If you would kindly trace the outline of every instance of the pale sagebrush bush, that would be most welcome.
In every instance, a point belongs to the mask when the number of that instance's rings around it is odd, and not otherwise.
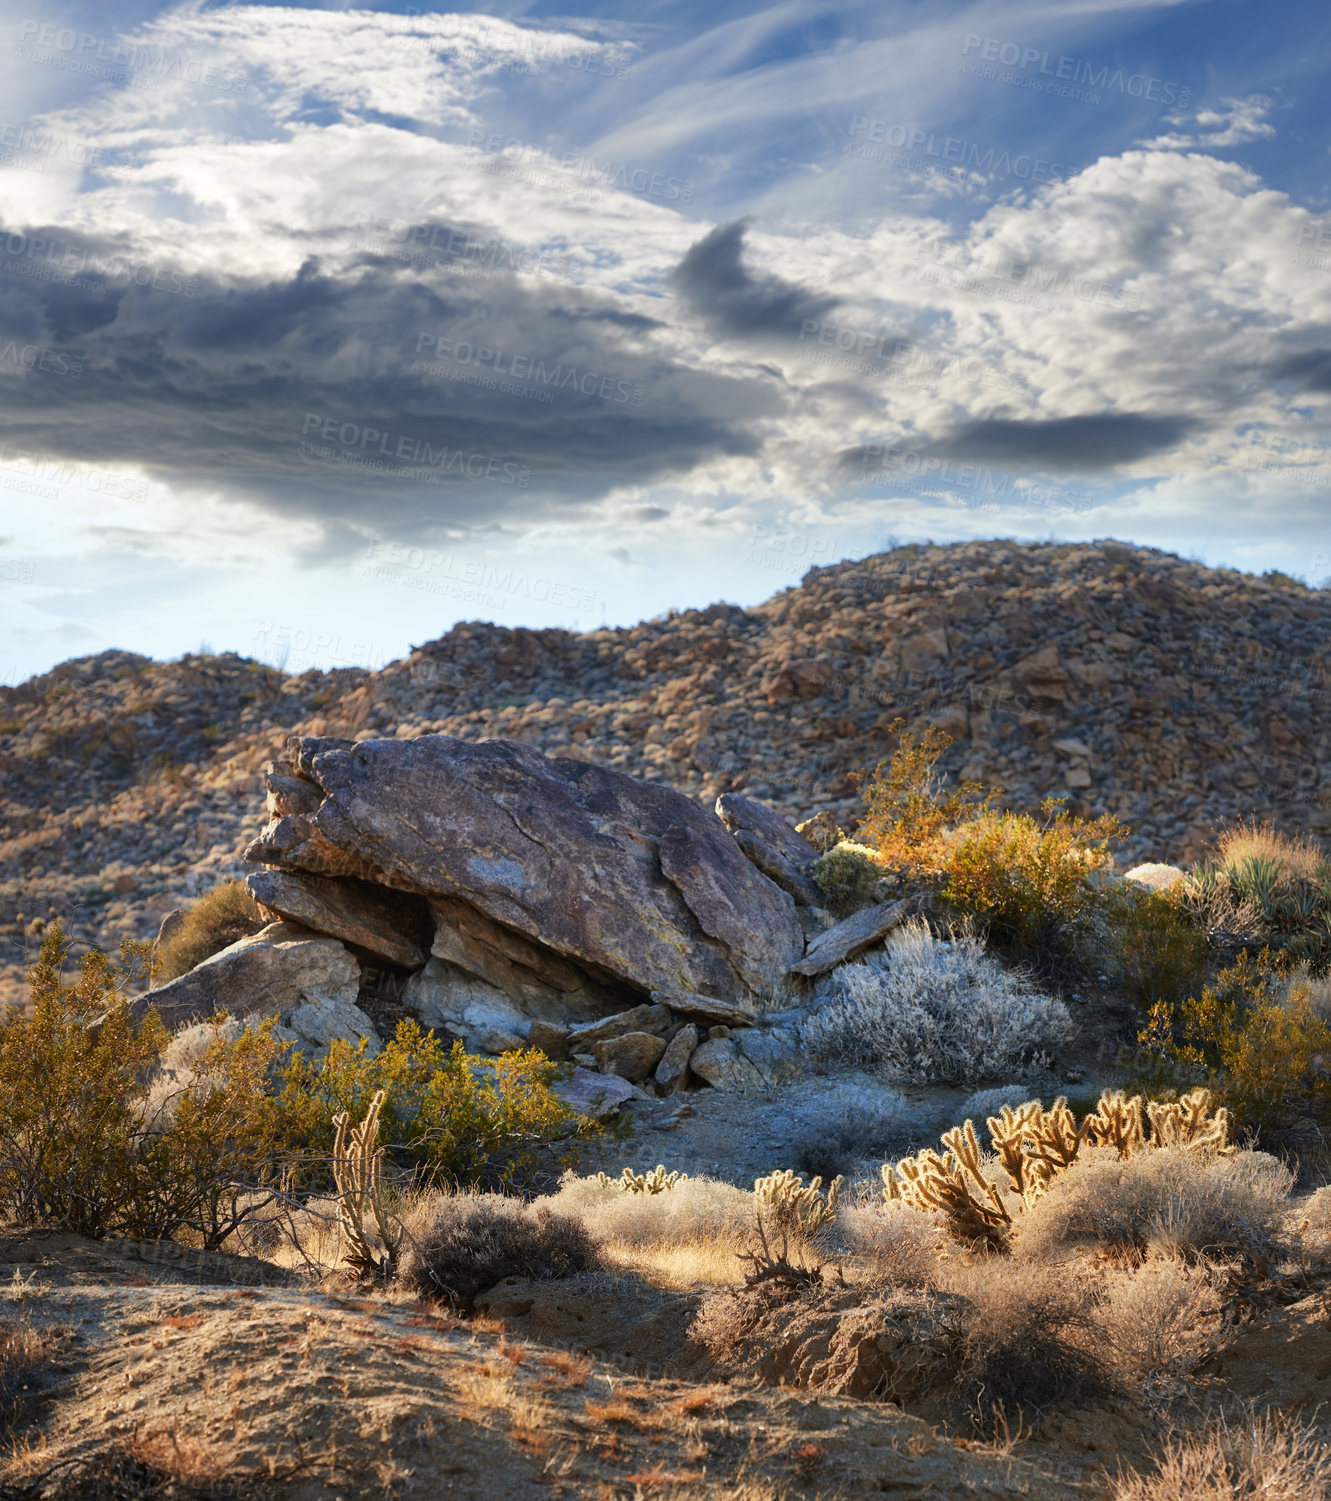
[[[1149,1250],[1185,1258],[1246,1254],[1263,1263],[1290,1248],[1286,1217],[1294,1178],[1280,1161],[1261,1152],[1241,1152],[1225,1156],[1170,1146],[1139,1153],[1124,1161],[1109,1147],[1085,1148],[1075,1163],[1026,1209],[1013,1226],[1012,1249],[1020,1257],[1042,1260],[1062,1245],[1095,1241],[1133,1257]]]
[[[918,1110],[900,1092],[878,1085],[839,1081],[795,1109],[791,1143],[794,1164],[806,1177],[821,1176],[826,1182],[839,1175],[849,1176],[858,1164],[879,1161],[912,1145],[922,1128]]]
[[[970,1082],[997,1075],[1011,1076],[1046,1064],[1045,1052],[1065,1042],[1074,1028],[1064,1005],[1034,988],[1025,977],[1005,970],[972,932],[956,931],[948,941],[934,938],[923,919],[905,924],[894,933],[884,954],[836,969],[822,987],[823,1003],[804,1024],[805,1045],[821,1056],[869,1068],[886,1077],[913,1084]]]
[[[556,1280],[599,1266],[594,1243],[582,1224],[571,1215],[554,1212],[546,1201],[534,1204],[496,1194],[437,1193],[422,1196],[407,1208],[402,1219],[404,1246],[398,1265],[398,1281],[421,1297],[444,1300],[457,1307],[469,1308],[480,1293],[511,1276],[529,1280]]]
[[[939,1271],[939,1242],[943,1231],[937,1218],[899,1203],[879,1202],[867,1204],[846,1203],[840,1207],[839,1227],[845,1243],[861,1269],[864,1281],[875,1287],[900,1286],[925,1288],[935,1285]]]
[[[1128,1471],[1117,1476],[1110,1501],[1258,1501],[1323,1501],[1331,1491],[1331,1450],[1319,1440],[1312,1420],[1296,1419],[1277,1411],[1232,1422],[1218,1421],[1204,1433],[1168,1442],[1153,1474]]]
[[[543,1201],[554,1212],[576,1218],[598,1244],[612,1244],[631,1249],[717,1242],[727,1245],[746,1243],[754,1228],[757,1203],[753,1193],[704,1176],[681,1179],[667,1192],[654,1195],[625,1194],[614,1180],[603,1186],[596,1177],[579,1177],[570,1172],[564,1175],[558,1192]]]
[[[144,1124],[150,1131],[160,1132],[170,1124],[183,1097],[191,1091],[213,1087],[201,1073],[209,1047],[217,1041],[236,1042],[245,1030],[244,1025],[238,1018],[225,1017],[220,1020],[203,1021],[186,1027],[171,1037],[148,1081],[143,1107]]]
[[[1032,1098],[1030,1087],[1017,1083],[972,1092],[951,1114],[953,1118],[960,1121],[968,1119],[981,1123],[999,1115],[1004,1105],[1016,1107]]]
[[[1225,1339],[1221,1320],[1223,1275],[1206,1262],[1186,1262],[1170,1256],[1155,1256],[1133,1269],[1123,1269],[1108,1277],[1092,1314],[1098,1349],[1123,1384],[1131,1389],[1172,1395],[1201,1360],[1221,1347]]]

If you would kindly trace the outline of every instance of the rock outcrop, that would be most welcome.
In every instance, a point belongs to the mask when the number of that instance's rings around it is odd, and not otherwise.
[[[794,901],[750,862],[714,816],[674,791],[576,760],[551,759],[511,741],[468,742],[444,735],[411,740],[364,741],[305,739],[279,776],[303,779],[322,796],[316,812],[281,814],[246,851],[247,859],[291,870],[348,876],[438,900],[460,899],[487,919],[601,978],[647,991],[663,986],[753,998],[775,986],[804,950]]]

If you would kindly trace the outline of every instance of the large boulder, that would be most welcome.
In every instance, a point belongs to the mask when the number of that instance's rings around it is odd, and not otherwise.
[[[807,977],[816,977],[829,971],[853,955],[882,939],[916,909],[916,903],[902,899],[877,904],[852,915],[821,934],[810,943],[805,958],[792,966],[792,973]]]
[[[287,869],[356,876],[393,889],[462,900],[493,921],[603,977],[646,991],[665,986],[750,1000],[775,987],[804,950],[793,899],[749,862],[720,821],[678,792],[589,763],[547,758],[524,744],[505,740],[472,742],[445,735],[412,740],[300,739],[291,765],[276,773],[290,781],[302,779],[322,795],[317,811],[280,814],[246,852],[247,859]],[[282,805],[298,806],[288,788]]]

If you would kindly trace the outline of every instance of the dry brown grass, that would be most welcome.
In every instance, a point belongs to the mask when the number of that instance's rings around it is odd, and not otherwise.
[[[241,880],[225,880],[189,907],[175,931],[160,945],[157,955],[161,968],[159,979],[165,981],[178,977],[234,942],[257,933],[266,925],[266,921],[248,888]]]
[[[1312,882],[1317,879],[1325,863],[1325,856],[1317,842],[1309,838],[1298,838],[1282,833],[1267,822],[1245,822],[1222,832],[1217,841],[1217,861],[1223,868],[1233,870],[1252,857],[1271,861],[1278,865],[1287,880],[1299,882]]]
[[[1174,1396],[1182,1393],[1186,1378],[1205,1357],[1222,1347],[1226,1334],[1221,1318],[1224,1274],[1204,1262],[1190,1264],[1171,1257],[1155,1257],[1132,1269],[1117,1268],[1108,1272],[1092,1315],[1095,1344],[1123,1386],[1150,1396]]]
[[[875,1203],[843,1205],[838,1222],[845,1240],[865,1281],[876,1286],[900,1286],[927,1287],[937,1283],[940,1267],[939,1254],[943,1233],[939,1217],[901,1203],[880,1201]]]
[[[1258,1501],[1323,1501],[1331,1491],[1331,1450],[1317,1439],[1311,1423],[1277,1412],[1233,1424],[1217,1423],[1201,1435],[1179,1439],[1167,1446],[1154,1473],[1121,1472],[1113,1484],[1112,1501]]]

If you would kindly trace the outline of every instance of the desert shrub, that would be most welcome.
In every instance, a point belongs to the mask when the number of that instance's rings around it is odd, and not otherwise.
[[[470,1307],[478,1294],[508,1277],[536,1280],[559,1279],[598,1265],[594,1243],[580,1222],[543,1204],[531,1204],[494,1194],[438,1194],[423,1197],[404,1215],[404,1247],[398,1269],[398,1281],[421,1297],[445,1300],[457,1307]]]
[[[1320,1013],[1321,989],[1283,973],[1280,960],[1265,949],[1256,957],[1245,951],[1196,997],[1190,997],[1175,1005],[1157,1001],[1139,1038],[1145,1050],[1163,1066],[1161,1082],[1202,1078],[1230,1111],[1237,1126],[1261,1138],[1304,1116],[1326,1119],[1331,1108],[1331,1074],[1323,1059],[1331,1050],[1331,1023]]]
[[[850,1176],[857,1163],[881,1159],[912,1143],[919,1123],[914,1108],[894,1089],[836,1082],[798,1110],[791,1145],[796,1168],[807,1177],[819,1176],[826,1182],[838,1176]]]
[[[875,1204],[846,1204],[841,1207],[839,1225],[847,1246],[862,1268],[865,1279],[873,1286],[929,1287],[935,1284],[939,1267],[937,1246],[942,1227],[936,1219],[900,1204],[879,1202]]]
[[[1024,813],[987,810],[960,828],[948,843],[941,894],[953,907],[981,922],[992,942],[1006,951],[1058,975],[1081,973],[1096,955],[1096,917],[1103,907],[1103,888],[1091,879],[1111,863],[1108,842],[1126,832],[1116,819],[1108,815],[1090,820],[1068,814],[1057,799],[1046,800],[1038,818]]]
[[[1071,1277],[1050,1275],[1049,1267],[983,1260],[950,1270],[947,1289],[965,1299],[968,1307],[961,1322],[956,1377],[966,1409],[978,1426],[987,1431],[1018,1412],[1033,1417],[1055,1402],[1101,1392],[1106,1387],[1105,1372],[1088,1339],[1090,1299],[1087,1288]]]
[[[1073,1026],[1064,1005],[1036,990],[1027,980],[1004,969],[973,934],[958,932],[949,940],[936,939],[921,919],[896,929],[883,955],[836,969],[823,987],[824,1002],[805,1024],[805,1041],[812,1051],[845,1063],[864,1066],[893,1079],[916,1084],[968,1081],[1017,1072],[1045,1062],[1044,1053],[1068,1038]]]
[[[118,964],[94,950],[83,957],[73,985],[63,975],[69,945],[59,924],[54,925],[29,976],[30,1009],[13,1009],[0,1026],[0,1207],[19,1221],[58,1226],[94,1237],[113,1233],[163,1239],[188,1230],[212,1248],[253,1211],[251,1190],[264,1179],[274,1148],[274,1118],[266,1080],[276,1052],[271,1025],[237,1036],[218,1034],[204,1044],[187,1076],[163,1092],[158,1070],[168,1045],[167,1033],[154,1012],[139,1026],[131,1020],[125,990],[152,967],[147,945],[124,944]]]
[[[979,921],[997,946],[1056,975],[1080,971],[1094,958],[1096,918],[1103,905],[1103,892],[1093,877],[1111,863],[1108,842],[1128,832],[1112,815],[1089,819],[1068,814],[1058,798],[1046,800],[1039,816],[994,809],[993,794],[968,781],[946,789],[936,764],[951,740],[931,726],[919,737],[903,730],[891,762],[879,765],[861,790],[867,811],[855,835],[858,842],[877,851],[880,861],[900,877],[932,889],[958,912]]]
[[[753,1194],[723,1182],[700,1176],[681,1178],[669,1192],[653,1196],[622,1193],[613,1179],[602,1185],[597,1177],[578,1177],[570,1172],[561,1181],[559,1191],[546,1202],[555,1212],[576,1217],[598,1244],[612,1243],[625,1248],[718,1243],[732,1250],[747,1242],[753,1226],[756,1206]]]
[[[377,1055],[337,1039],[318,1060],[297,1051],[285,1066],[278,1098],[284,1146],[293,1154],[328,1148],[337,1114],[346,1111],[354,1120],[363,1117],[374,1095],[383,1090],[382,1134],[399,1165],[452,1186],[483,1188],[513,1187],[527,1181],[543,1164],[553,1143],[583,1140],[604,1130],[599,1121],[572,1111],[552,1088],[560,1069],[537,1050],[508,1053],[493,1061],[468,1056],[459,1042],[447,1050],[436,1035],[405,1019]]]
[[[1137,888],[1126,882],[1108,898],[1107,924],[1108,938],[1107,947],[1122,976],[1124,988],[1137,1004],[1147,1007],[1161,1000],[1174,1005],[1199,988],[1211,951],[1206,932],[1182,898],[1172,891],[1160,892]]]
[[[1294,1177],[1282,1163],[1264,1153],[1244,1152],[1223,1156],[1171,1146],[1123,1159],[1109,1147],[1088,1148],[1074,1165],[1028,1205],[1011,1232],[1011,1244],[1016,1255],[1040,1260],[1055,1249],[1077,1242],[1096,1244],[1135,1259],[1150,1251],[1190,1260],[1240,1254],[1264,1266],[1285,1249],[1289,1241],[1286,1217]]]
[[[1223,1277],[1206,1262],[1186,1262],[1171,1256],[1156,1256],[1106,1279],[1091,1315],[1097,1347],[1121,1384],[1133,1390],[1158,1397],[1179,1395],[1182,1382],[1202,1360],[1222,1346],[1224,1335],[1221,1320]]]
[[[886,872],[875,851],[863,845],[850,841],[842,841],[821,855],[811,868],[811,874],[829,908],[835,915],[844,917],[858,910],[869,901]]]
[[[162,979],[169,980],[182,975],[231,944],[261,931],[268,922],[244,881],[231,879],[222,882],[185,911],[179,924],[159,946],[157,955]]]
[[[1276,1410],[1259,1416],[1252,1413],[1237,1421],[1217,1421],[1202,1435],[1182,1437],[1167,1443],[1154,1473],[1121,1472],[1114,1483],[1111,1501],[1246,1501],[1250,1498],[1277,1498],[1281,1501],[1323,1501],[1331,1487],[1331,1449],[1319,1440],[1312,1420],[1296,1419]]]
[[[1331,959],[1331,865],[1316,842],[1284,835],[1268,824],[1241,824],[1221,832],[1213,857],[1203,862],[1178,885],[1177,898],[1207,932],[1215,946],[1235,951],[1241,945],[1266,945],[1312,964],[1320,973]]]

